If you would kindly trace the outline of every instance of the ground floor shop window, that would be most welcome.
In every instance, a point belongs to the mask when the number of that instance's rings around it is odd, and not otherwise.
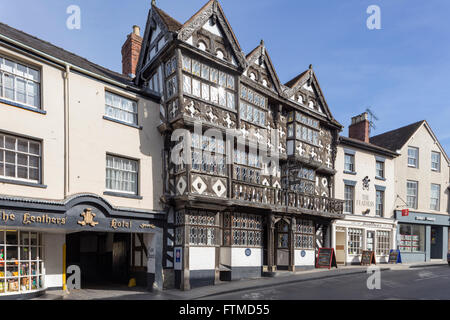
[[[311,220],[296,219],[296,227],[294,232],[295,244],[295,249],[314,249],[314,242],[315,244],[314,238],[315,230],[313,221]]]
[[[403,252],[424,252],[425,226],[423,225],[399,224],[400,234],[399,238],[400,242],[399,249]]]
[[[351,255],[357,254],[361,254],[362,243],[363,239],[363,230],[361,229],[348,229],[348,254],[353,254]]]
[[[390,232],[388,231],[376,231],[376,254],[379,255],[385,255],[389,254],[390,248]]]
[[[43,288],[44,266],[43,257],[42,234],[34,232],[11,230],[0,230],[0,294],[5,293],[17,293],[26,292]]]

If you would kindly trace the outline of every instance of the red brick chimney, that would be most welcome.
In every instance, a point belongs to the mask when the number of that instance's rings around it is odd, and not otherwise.
[[[140,35],[140,27],[136,25],[133,28],[133,32],[128,35],[126,40],[122,47],[122,72],[123,74],[131,77],[135,77],[136,73],[137,63],[138,65],[139,56],[141,49],[143,39]]]
[[[367,112],[365,112],[357,116],[351,118],[351,124],[349,127],[349,138],[351,138],[359,140],[364,142],[369,143],[369,133],[370,123],[368,119],[368,115]]]

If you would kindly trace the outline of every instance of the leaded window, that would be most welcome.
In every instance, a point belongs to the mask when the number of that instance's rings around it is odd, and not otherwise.
[[[294,243],[296,249],[314,249],[315,237],[315,232],[314,223],[312,220],[296,219],[296,223],[294,233]]]
[[[208,246],[212,246],[219,245],[219,227],[215,212],[200,211],[194,210],[189,210],[185,212],[184,228],[183,224],[175,229],[182,229],[178,232],[181,239],[183,236],[183,230],[186,230],[187,240],[190,245]],[[183,213],[185,211],[180,211]]]
[[[224,232],[223,230],[224,245],[243,246],[248,247],[262,247],[262,233],[263,229],[262,216],[243,213],[225,213],[223,220]]]

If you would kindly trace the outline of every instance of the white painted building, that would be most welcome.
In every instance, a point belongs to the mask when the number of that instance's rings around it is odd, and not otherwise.
[[[352,119],[352,123],[349,129],[349,138],[341,136],[337,151],[335,185],[335,196],[339,199],[344,199],[344,219],[335,221],[332,226],[333,244],[336,251],[336,259],[339,264],[360,264],[362,251],[367,250],[375,252],[376,262],[387,262],[390,249],[395,248],[396,224],[393,214],[395,198],[395,183],[394,160],[397,154],[387,149],[369,143],[369,122],[365,113]]]

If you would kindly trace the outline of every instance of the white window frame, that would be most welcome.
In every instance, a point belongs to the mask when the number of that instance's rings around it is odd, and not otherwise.
[[[440,211],[440,198],[441,186],[438,184],[431,183],[430,194],[430,209],[436,211]],[[436,191],[432,189],[434,188],[432,187],[437,187],[437,197],[435,197],[434,193],[432,193]],[[435,206],[434,204],[435,201]]]
[[[364,240],[364,229],[350,228],[348,230],[347,241],[348,239],[347,244],[348,254],[351,255],[360,255],[363,249]]]
[[[111,154],[106,154],[106,166],[105,187],[106,191],[110,192],[126,194],[135,195],[139,195],[139,161],[137,160],[124,157]],[[113,170],[121,172],[123,178],[123,173],[131,174],[135,176],[135,187],[133,191],[124,190],[119,188],[113,189],[115,188],[108,188],[108,170]],[[112,158],[114,164],[114,160],[127,161],[131,163],[135,163],[136,170],[134,171],[121,168],[119,169],[114,167],[108,167],[108,157]],[[131,183],[131,181],[122,179],[119,183],[120,185],[124,182]],[[112,180],[111,185],[112,187]]]
[[[38,140],[31,139],[2,133],[0,131],[0,168],[4,170],[0,170],[0,177],[9,180],[37,183],[37,184],[41,183],[42,177],[42,142]],[[28,179],[18,177],[18,171],[19,167],[27,167],[27,176],[30,177],[30,169],[38,170],[38,180],[26,178]],[[6,173],[6,165],[14,165],[15,177],[7,176]],[[14,150],[6,148],[6,142],[7,138],[15,140],[14,145],[15,145]],[[39,147],[38,153],[30,153],[30,144],[32,143],[38,145]],[[14,164],[6,161],[6,153],[14,153]],[[19,148],[19,141],[23,142],[27,142],[27,147],[28,151],[21,151]],[[37,166],[30,166],[30,157],[38,157],[38,162]],[[25,165],[19,163],[19,155],[27,157],[27,164]]]
[[[410,146],[408,146],[408,159],[407,163],[408,167],[415,168],[419,168],[419,148]],[[415,156],[414,157],[410,155],[410,151],[414,151],[415,152]],[[414,163],[410,163],[410,160],[413,160]]]
[[[431,154],[431,170],[436,172],[440,172],[441,170],[441,156],[440,152],[432,151]],[[438,161],[437,162],[433,161],[433,155],[437,155],[438,159],[437,159]],[[437,164],[435,167],[432,165]]]
[[[105,116],[112,119],[125,123],[134,125],[138,125],[138,108],[137,101],[122,96],[113,92],[105,90]],[[131,103],[133,110],[126,110],[123,106],[123,102]],[[125,115],[132,115],[133,120],[129,121]],[[119,99],[119,106],[114,105],[115,99]],[[111,98],[111,103],[108,103],[108,94]],[[118,115],[114,114],[118,111]]]
[[[376,216],[382,217],[384,216],[384,212],[385,192],[381,190],[376,190],[376,199],[375,212]],[[378,202],[378,194],[381,194],[381,203]]]
[[[355,191],[355,186],[347,184],[345,184],[344,187],[344,213],[354,214],[355,206],[354,207]],[[351,195],[352,195],[351,199],[348,199],[347,197],[348,193],[347,191],[347,187],[351,189]],[[351,203],[351,211],[347,210],[348,206],[349,206],[348,203]]]
[[[344,170],[347,172],[355,172],[355,156],[354,154],[344,153]],[[348,157],[347,159],[348,156],[350,160],[351,159],[353,160],[350,162],[351,163],[347,162]],[[348,164],[349,165],[352,167],[349,169],[347,169]]]
[[[376,177],[381,178],[386,178],[384,177],[385,175],[385,163],[381,161],[376,161]],[[382,173],[380,176],[379,172],[380,170],[378,168],[378,164],[381,164],[382,170],[381,168],[381,173]]]
[[[418,181],[407,180],[406,193],[407,194],[406,201],[408,207],[410,208],[417,209],[418,205]],[[409,190],[411,190],[413,189],[408,186],[409,184],[411,185],[415,185],[415,194],[409,194]],[[414,205],[411,205],[409,198],[414,198]]]
[[[41,108],[41,70],[39,69],[3,56],[0,56],[0,98],[35,109],[40,110]],[[5,80],[7,77],[12,78],[13,84],[13,98],[9,97],[6,97],[5,90]],[[17,99],[18,93],[17,85],[19,80],[24,82],[24,88],[25,102]],[[28,91],[30,83],[34,87],[36,84],[36,91],[34,97],[36,97],[36,105],[29,102],[28,97],[30,96]],[[31,75],[31,71],[36,72],[36,79]],[[6,60],[11,64],[11,68],[7,67]],[[18,70],[20,65],[25,70]]]

